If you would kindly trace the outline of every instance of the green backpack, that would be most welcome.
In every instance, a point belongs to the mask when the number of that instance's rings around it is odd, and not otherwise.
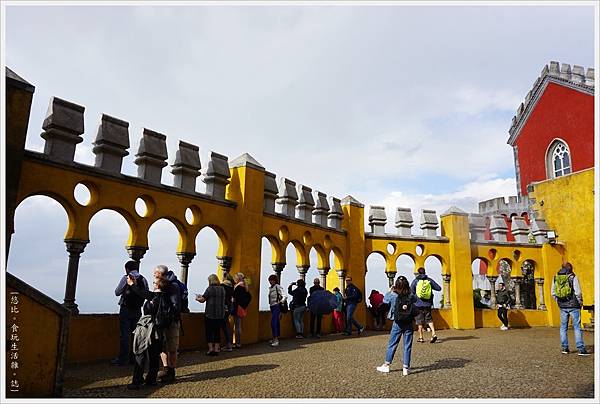
[[[418,298],[423,300],[427,300],[431,298],[432,292],[431,282],[427,279],[422,279],[420,280],[419,280],[416,286],[416,293]]]
[[[571,297],[573,290],[571,284],[569,275],[559,274],[561,275],[556,275],[555,280],[555,294],[557,298],[561,299],[565,299]]]

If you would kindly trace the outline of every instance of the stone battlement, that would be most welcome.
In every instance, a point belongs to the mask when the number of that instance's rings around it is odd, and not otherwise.
[[[509,196],[507,204],[505,197],[499,197],[479,202],[479,208],[478,213],[487,216],[497,214],[505,214],[509,217],[514,214],[520,216],[524,213],[530,213],[530,206],[531,202],[527,196],[522,197],[520,201],[517,196]]]
[[[562,65],[556,61],[551,61],[549,65],[544,66],[539,76],[535,81],[531,89],[527,94],[524,101],[520,104],[514,117],[513,117],[509,131],[510,137],[507,144],[513,145],[523,123],[526,119],[545,88],[548,82],[553,82],[567,86],[587,93],[593,96],[595,88],[595,73],[594,68],[588,68],[587,71],[581,66],[562,63]]]
[[[199,176],[206,185],[206,191],[203,195],[219,201],[226,201],[226,188],[230,181],[230,168],[245,166],[265,172],[264,193],[264,212],[273,214],[315,225],[340,231],[343,214],[339,198],[330,197],[305,185],[299,184],[287,178],[280,178],[278,185],[276,175],[267,171],[253,157],[246,153],[230,162],[227,156],[211,151],[208,155],[208,160],[202,164],[198,146],[180,140],[171,171],[174,176],[173,187],[189,193],[196,193],[196,180]],[[76,146],[83,141],[85,107],[73,103],[56,97],[52,97],[42,127],[44,131],[40,136],[45,139],[44,154],[48,159],[64,164],[74,164]],[[130,155],[129,122],[102,113],[92,150],[95,155],[94,167],[100,174],[120,175],[124,156]],[[163,169],[168,165],[167,136],[144,127],[134,162],[138,167],[137,179],[160,186]]]

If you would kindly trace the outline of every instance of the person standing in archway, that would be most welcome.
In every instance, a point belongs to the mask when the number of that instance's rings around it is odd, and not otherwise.
[[[433,304],[433,291],[441,291],[441,286],[426,275],[425,268],[421,267],[417,269],[417,274],[411,285],[412,293],[417,297],[417,301],[414,306],[418,309],[418,313],[415,319],[418,329],[419,337],[418,342],[424,342],[423,333],[424,324],[427,324],[431,330],[432,336],[430,343],[435,343],[438,338],[434,326],[431,312]]]
[[[318,313],[313,313],[311,310],[310,315],[310,330],[312,338],[320,338],[321,330],[322,314]],[[310,303],[311,297],[314,293],[320,290],[325,290],[320,284],[320,279],[316,277],[313,281],[313,285],[309,289],[309,295],[308,299],[310,308]],[[314,326],[316,322],[316,327]]]
[[[138,272],[139,266],[138,262],[131,260],[125,263],[125,275],[122,276],[115,290],[115,295],[120,297],[119,302],[119,324],[120,334],[119,355],[111,361],[111,365],[124,366],[133,361],[133,355],[130,342],[133,331],[142,313],[141,310],[145,300],[144,296],[138,294],[128,282],[137,286],[145,292],[149,291],[147,280]]]

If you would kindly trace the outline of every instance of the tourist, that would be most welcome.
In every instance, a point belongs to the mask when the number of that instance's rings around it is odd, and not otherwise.
[[[304,338],[304,316],[306,309],[306,300],[308,293],[305,286],[305,281],[302,279],[299,280],[290,284],[288,288],[288,292],[292,297],[290,304],[290,310],[292,314],[294,326],[296,333],[296,338]],[[291,288],[297,286],[293,289]]]
[[[212,356],[217,356],[220,350],[220,330],[225,317],[226,297],[226,291],[221,285],[218,277],[215,273],[208,276],[208,287],[202,295],[196,294],[196,300],[201,303],[206,303],[204,318],[205,320],[205,330],[206,340],[208,344],[208,350],[205,355]]]
[[[502,323],[500,329],[504,331],[509,330],[508,321],[508,317],[507,313],[510,308],[510,304],[511,298],[509,292],[506,288],[503,282],[498,282],[498,288],[496,292],[497,314],[498,317]]]
[[[575,336],[575,343],[580,356],[587,356],[591,354],[585,348],[580,322],[581,320],[580,314],[583,303],[582,293],[579,281],[573,270],[572,264],[567,261],[561,268],[553,279],[551,294],[557,303],[560,311],[560,339],[563,354],[569,354],[569,346],[567,332],[570,317],[572,320],[572,324]]]
[[[364,331],[364,327],[353,317],[357,306],[362,300],[362,293],[359,288],[354,285],[351,277],[346,277],[346,287],[344,295],[344,300],[346,304],[346,328],[345,335],[351,335],[353,325],[357,328],[359,336]]]
[[[386,311],[381,309],[382,303],[383,305],[383,300],[384,296],[377,290],[373,289],[370,294],[369,298],[370,306],[370,310],[374,320],[374,325],[376,330],[382,329],[385,322],[385,317]]]
[[[418,313],[415,320],[418,327],[419,337],[418,342],[424,342],[423,333],[423,327],[427,324],[432,334],[430,343],[435,343],[438,338],[434,327],[431,310],[432,310],[434,296],[432,291],[441,291],[441,287],[434,281],[426,275],[425,268],[421,267],[417,269],[417,274],[411,285],[412,293],[416,296],[417,300],[415,305],[418,309]]]
[[[147,296],[149,300],[144,305],[144,315],[139,320],[134,332],[134,342],[135,364],[133,374],[132,382],[128,385],[128,389],[137,390],[144,384],[151,386],[157,385],[157,378],[163,341],[162,338],[161,325],[157,323],[157,316],[162,298],[164,306],[170,304],[168,294],[162,290],[167,290],[168,286],[168,282],[163,279],[158,279],[153,282],[153,291]],[[144,379],[144,372],[147,361],[148,363],[148,373]]]
[[[317,313],[313,313],[311,310],[310,315],[310,334],[312,338],[321,338],[321,328],[322,318],[323,314]],[[310,287],[309,292],[308,302],[310,307],[311,296],[315,293],[313,292],[325,290],[320,284],[320,278],[314,278],[313,282],[313,286]]]
[[[233,307],[232,299],[233,293],[233,279],[228,272],[224,272],[223,276],[223,280],[221,284],[225,291],[225,313],[223,321],[221,325],[225,338],[225,347],[221,350],[229,352],[233,350],[232,345],[232,331],[229,320],[232,313]]]
[[[403,341],[403,376],[408,375],[410,364],[412,348],[413,332],[413,321],[415,316],[417,299],[411,292],[407,279],[403,276],[399,276],[395,282],[394,291],[394,296],[390,296],[390,312],[389,316],[393,319],[393,322],[384,363],[380,366],[376,368],[379,372],[389,373],[390,369],[390,365],[393,359],[401,338]]]
[[[242,329],[242,320],[246,315],[248,306],[251,300],[251,295],[248,289],[248,286],[245,280],[245,275],[239,271],[234,277],[234,289],[232,297],[232,304],[233,302],[232,312],[234,319],[234,327],[235,343],[232,347],[238,348],[242,347],[241,341]]]
[[[268,281],[270,285],[269,290],[268,297],[271,314],[271,329],[273,338],[270,343],[270,346],[275,347],[279,346],[280,326],[281,313],[280,308],[280,304],[285,302],[284,290],[278,283],[278,279],[277,275],[273,274],[268,277]]]
[[[121,278],[115,290],[115,295],[120,296],[119,303],[119,327],[120,333],[119,342],[119,356],[110,361],[112,365],[123,366],[133,361],[133,356],[131,349],[130,337],[142,313],[141,309],[144,302],[145,298],[135,293],[127,281],[131,278],[132,282],[148,292],[148,284],[146,279],[138,272],[139,264],[138,262],[131,260],[125,263],[125,273]]]
[[[338,287],[334,287],[333,291],[336,298],[337,305],[333,312],[333,316],[334,326],[337,333],[341,333],[344,328],[344,322],[343,317],[344,319],[343,308],[343,297]]]
[[[177,360],[177,353],[179,345],[179,341],[181,324],[180,312],[182,303],[180,288],[176,277],[172,271],[169,271],[168,267],[164,265],[158,265],[154,271],[154,276],[155,280],[159,279],[163,279],[167,280],[169,286],[167,292],[172,306],[173,314],[173,318],[168,327],[163,330],[163,349],[161,356],[164,369],[157,374],[162,383],[172,383],[175,379]]]

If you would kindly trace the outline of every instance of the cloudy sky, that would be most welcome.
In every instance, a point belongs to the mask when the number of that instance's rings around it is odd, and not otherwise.
[[[516,194],[512,150],[506,143],[511,118],[545,64],[552,60],[590,67],[594,65],[594,8],[590,6],[282,6],[5,6],[4,63],[36,87],[26,148],[42,152],[41,125],[51,95],[86,106],[84,142],[78,145],[76,161],[93,165],[92,146],[101,112],[130,122],[131,149],[122,172],[135,176],[133,161],[143,126],[166,134],[171,164],[180,139],[200,146],[202,156],[212,150],[234,158],[247,151],[269,171],[339,198],[351,195],[366,205],[386,205],[390,233],[396,206],[411,207],[417,223],[422,208],[435,209],[440,213],[453,204],[467,211],[477,211],[477,201]],[[25,200],[17,211],[8,269],[62,302],[67,263],[63,240],[67,217],[57,204],[41,196]],[[113,292],[127,257],[123,247],[127,237],[127,225],[116,213],[100,212],[91,223],[91,241],[81,259],[77,298],[83,312],[117,311]],[[176,230],[171,224],[163,220],[151,228],[150,249],[143,261],[143,273],[159,262],[175,267]],[[190,287],[195,293],[204,289],[207,275],[215,270],[216,237],[209,228],[198,237],[198,254],[190,268]],[[381,261],[369,257],[368,289],[386,284]],[[288,265],[283,283],[295,277],[295,267]],[[173,176],[164,169],[163,183],[172,184]],[[270,254],[262,253],[265,274]],[[296,262],[291,248],[287,262]]]

